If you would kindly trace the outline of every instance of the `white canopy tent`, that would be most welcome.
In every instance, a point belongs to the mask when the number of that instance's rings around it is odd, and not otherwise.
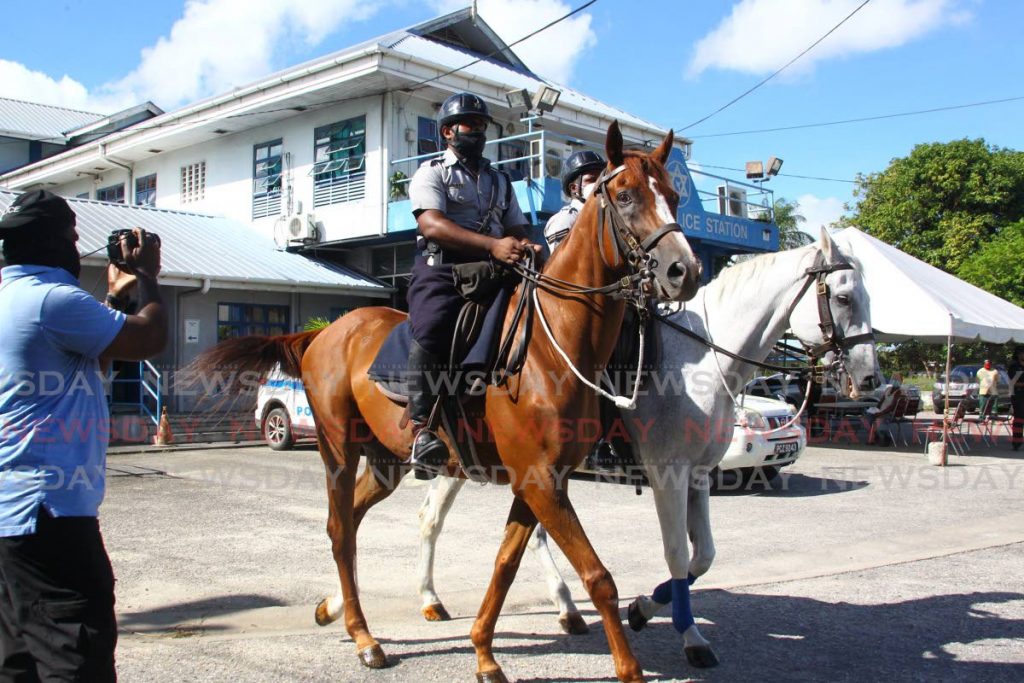
[[[870,300],[872,326],[879,341],[900,341],[912,339],[927,342],[947,344],[946,377],[950,375],[951,353],[954,342],[983,341],[993,343],[1024,342],[1024,309],[955,277],[855,228],[847,228],[832,235],[840,248],[857,259]],[[949,423],[949,400],[948,393],[943,411],[943,437],[940,450],[936,455],[938,464],[945,465]]]
[[[914,340],[937,343],[980,341],[995,343],[1024,342],[1024,309],[955,277],[855,228],[846,228],[832,235],[839,247],[859,260],[865,285],[870,296],[872,325],[880,341]]]

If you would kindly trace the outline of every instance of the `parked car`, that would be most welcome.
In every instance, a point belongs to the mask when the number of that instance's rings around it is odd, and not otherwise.
[[[742,410],[737,408],[736,424],[729,448],[717,468],[716,484],[721,488],[730,479],[739,478],[740,483],[761,479],[769,482],[777,476],[781,468],[791,465],[802,455],[807,445],[806,429],[798,422],[778,431],[762,433],[782,426],[789,422],[797,411],[788,401],[747,395],[744,399]]]
[[[316,437],[312,413],[301,380],[289,377],[275,368],[258,389],[255,419],[267,444],[274,450],[286,450],[293,447],[298,438]]]
[[[966,412],[974,412],[979,410],[977,372],[983,365],[979,364],[970,365],[958,365],[952,368],[950,375],[951,381],[947,382],[946,375],[940,376],[932,391],[933,404],[937,412],[941,412],[944,408],[944,403],[946,399],[947,385],[951,411],[962,402],[966,402]],[[998,409],[1004,411],[1009,410],[1010,390],[1010,379],[1004,367],[999,364],[997,385]]]
[[[777,373],[767,376],[754,378],[747,384],[744,393],[748,396],[776,399],[797,407],[803,403],[804,396],[801,390],[798,375]]]
[[[778,475],[780,469],[794,463],[807,447],[806,429],[798,422],[782,430],[768,433],[763,432],[783,426],[794,417],[796,409],[787,402],[772,398],[746,396],[741,409],[737,408],[735,426],[731,442],[722,460],[712,473],[712,482],[720,488],[731,481],[745,482],[760,479],[770,481]],[[606,446],[601,446],[577,469],[578,473],[617,477],[626,476],[626,482],[635,482],[641,475],[634,470],[634,462],[623,462],[615,452]]]

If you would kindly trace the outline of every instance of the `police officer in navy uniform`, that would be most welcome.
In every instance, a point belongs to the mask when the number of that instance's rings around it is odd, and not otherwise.
[[[412,462],[419,473],[435,471],[448,460],[448,449],[426,425],[441,388],[437,373],[446,371],[457,317],[465,301],[455,289],[451,265],[490,259],[511,264],[519,260],[529,248],[540,254],[541,247],[526,240],[528,222],[518,204],[508,176],[497,169],[483,156],[487,127],[493,120],[484,101],[471,93],[457,93],[442,103],[438,123],[447,148],[443,156],[422,164],[412,178],[408,192],[418,227],[418,250],[407,295],[412,338],[408,368],[409,412],[414,434]]]
[[[595,152],[588,150],[582,150],[572,154],[564,163],[561,180],[563,193],[570,197],[570,202],[548,220],[544,230],[544,235],[549,247],[552,251],[566,237],[576,221],[593,185],[607,164],[603,157]]]

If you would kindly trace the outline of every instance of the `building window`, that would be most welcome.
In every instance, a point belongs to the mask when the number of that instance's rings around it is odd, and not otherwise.
[[[101,188],[97,190],[96,199],[100,201],[115,203],[125,203],[125,188],[124,184],[117,185]]]
[[[440,148],[439,143],[437,124],[435,120],[425,117],[418,117],[417,148],[417,155],[429,154],[438,152]]]
[[[409,243],[375,248],[371,252],[371,274],[376,278],[395,288],[396,292],[392,296],[392,307],[401,310],[408,310],[407,297],[409,282],[416,252],[415,243]]]
[[[282,174],[282,139],[274,141],[255,145],[253,155],[253,199],[252,218],[257,219],[280,214],[281,206]]]
[[[359,116],[348,120],[314,129],[314,165],[312,171],[314,178],[314,207],[359,200],[365,198],[365,116]]]
[[[523,158],[528,155],[527,145],[525,141],[519,140],[499,143],[499,160],[504,161],[516,159],[516,161],[510,161],[506,163],[499,164],[498,167],[508,173],[513,180],[521,180],[527,177],[528,171],[528,159]]]
[[[205,195],[206,165],[204,161],[181,167],[181,186],[180,191],[181,199],[181,203],[188,203],[198,201],[204,199]]]
[[[218,342],[229,338],[253,335],[282,335],[287,333],[290,314],[289,305],[272,305],[233,303],[218,303]]]
[[[156,173],[135,179],[135,204],[139,206],[154,206],[156,195]]]

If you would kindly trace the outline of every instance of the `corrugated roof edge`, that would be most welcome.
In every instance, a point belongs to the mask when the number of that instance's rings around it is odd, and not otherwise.
[[[16,98],[6,97],[0,96],[0,100],[5,100],[33,106],[42,107],[64,111],[95,116],[100,119],[106,115],[100,113],[47,104],[43,103],[28,101]]]

